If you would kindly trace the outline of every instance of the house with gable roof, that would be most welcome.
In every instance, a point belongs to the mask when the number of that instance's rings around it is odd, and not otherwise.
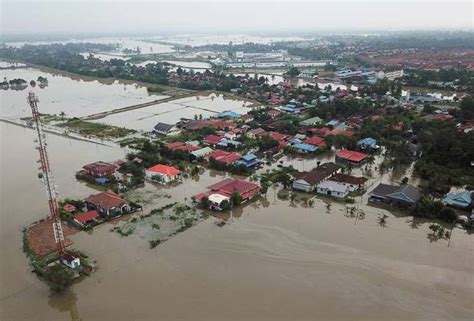
[[[474,193],[470,191],[462,191],[464,192],[453,193],[447,194],[443,200],[444,203],[450,206],[451,206],[463,209],[467,209],[473,206],[473,195]]]
[[[408,184],[407,185],[395,186],[381,183],[369,193],[369,202],[378,203],[384,203],[390,205],[402,207],[409,207],[414,206],[421,196],[420,192],[417,188],[413,186]]]

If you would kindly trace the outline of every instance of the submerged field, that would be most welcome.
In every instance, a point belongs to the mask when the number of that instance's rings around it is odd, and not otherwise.
[[[215,116],[220,112],[230,110],[242,114],[246,114],[250,109],[250,103],[242,101],[226,98],[222,95],[211,94],[206,96],[197,96],[179,99],[157,104],[152,106],[142,108],[116,114],[110,115],[94,121],[115,126],[124,126],[128,128],[138,130],[151,131],[158,122],[173,124],[177,123],[182,118],[193,119],[201,115],[204,118]]]
[[[67,117],[80,117],[109,110],[166,98],[166,95],[149,94],[146,87],[131,83],[120,83],[119,81],[95,80],[85,77],[75,76],[33,68],[23,68],[12,70],[0,70],[0,78],[5,77],[9,80],[16,78],[25,79],[28,83],[32,80],[36,80],[40,76],[48,78],[48,85],[44,88],[29,86],[23,90],[0,90],[0,97],[1,101],[0,116],[18,120],[22,117],[30,116],[31,112],[26,100],[29,91],[34,91],[39,98],[41,114],[59,114],[63,111]]]

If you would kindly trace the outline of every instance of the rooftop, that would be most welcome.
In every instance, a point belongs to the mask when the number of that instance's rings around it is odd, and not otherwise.
[[[103,192],[96,194],[90,195],[90,196],[86,198],[86,201],[99,207],[108,210],[116,207],[120,207],[122,205],[127,203],[126,201],[122,199],[119,195],[110,190],[108,191]]]
[[[179,170],[174,167],[169,166],[161,164],[159,164],[145,169],[150,172],[157,173],[169,176],[172,176],[176,175],[180,173],[180,170]]]
[[[74,215],[74,219],[80,223],[84,223],[88,221],[92,220],[98,217],[99,217],[99,213],[95,210],[92,210],[87,212],[79,214],[75,216]]]
[[[367,154],[355,151],[347,150],[339,150],[336,154],[337,157],[351,161],[355,162],[359,162],[362,161],[368,157],[368,155]]]

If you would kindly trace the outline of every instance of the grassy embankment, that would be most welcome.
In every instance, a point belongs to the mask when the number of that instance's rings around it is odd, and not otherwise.
[[[82,136],[89,137],[93,137],[105,139],[106,138],[122,138],[132,134],[136,133],[136,130],[119,127],[98,123],[85,121],[80,119],[73,118],[65,122],[55,125],[59,127],[67,128],[76,132]]]

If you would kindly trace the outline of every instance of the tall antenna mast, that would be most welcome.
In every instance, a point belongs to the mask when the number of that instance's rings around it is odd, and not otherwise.
[[[38,145],[37,149],[40,155],[38,162],[40,165],[41,175],[39,175],[43,182],[46,188],[50,213],[53,221],[53,231],[58,253],[61,257],[65,252],[65,245],[57,199],[56,198],[58,194],[57,186],[54,184],[54,180],[51,171],[46,146],[47,148],[46,137],[44,133],[37,105],[39,101],[33,92],[30,92],[28,96],[28,102],[31,108],[32,114],[32,120],[35,125],[38,138]]]

